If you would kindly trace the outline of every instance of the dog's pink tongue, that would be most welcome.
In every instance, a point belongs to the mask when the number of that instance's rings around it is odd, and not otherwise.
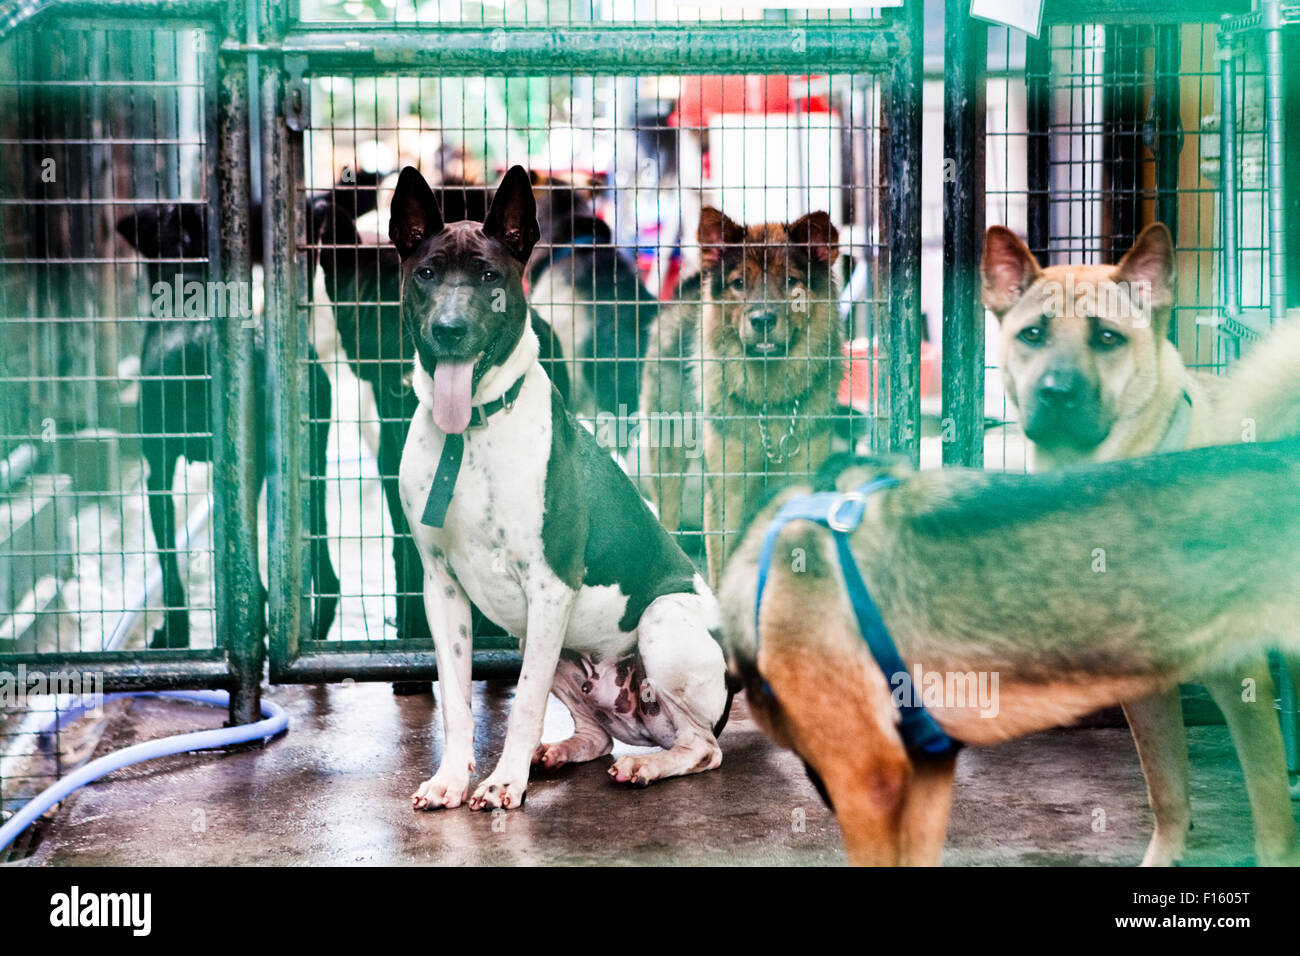
[[[455,363],[440,361],[436,364],[433,376],[434,392],[433,416],[436,424],[446,433],[460,434],[468,427],[471,416],[473,361]]]

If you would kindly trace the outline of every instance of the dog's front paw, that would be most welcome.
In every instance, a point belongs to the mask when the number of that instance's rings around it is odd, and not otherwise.
[[[494,773],[480,784],[470,799],[469,805],[472,810],[484,810],[520,808],[524,802],[527,784],[526,779],[512,782]]]
[[[440,770],[436,775],[423,783],[411,797],[414,810],[424,810],[444,808],[451,809],[458,807],[465,799],[468,789],[468,774],[455,775],[450,773],[445,773]]]
[[[651,758],[661,756],[658,754],[650,755],[626,755],[616,760],[609,768],[608,774],[616,782],[642,786],[647,786],[661,776],[657,761]]]

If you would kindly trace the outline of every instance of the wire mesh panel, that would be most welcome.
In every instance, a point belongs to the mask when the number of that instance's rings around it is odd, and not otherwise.
[[[298,224],[296,313],[304,334],[292,380],[301,384],[323,367],[332,385],[332,403],[290,425],[293,440],[310,444],[313,425],[328,425],[328,452],[319,466],[297,468],[302,487],[323,490],[324,522],[295,509],[302,543],[326,533],[342,584],[337,622],[322,644],[304,622],[298,643],[271,653],[275,679],[312,679],[329,673],[396,677],[393,661],[428,671],[431,645],[422,603],[423,576],[397,495],[396,472],[416,399],[409,383],[415,348],[399,317],[399,259],[388,239],[388,209],[398,169],[414,165],[432,185],[446,221],[483,218],[500,174],[516,163],[531,170],[542,238],[526,267],[526,284],[546,367],[573,413],[638,485],[703,570],[769,483],[813,471],[833,450],[890,448],[891,197],[889,72],[899,57],[885,21],[857,21],[845,12],[769,13],[759,24],[729,23],[726,53],[698,36],[701,69],[686,74],[661,48],[639,49],[614,31],[594,40],[591,65],[565,68],[544,50],[530,61],[525,24],[658,24],[653,12],[540,5],[430,5],[364,8],[360,18],[505,25],[482,40],[512,66],[505,75],[455,64],[391,73],[355,64],[372,58],[405,62],[421,54],[380,49],[349,59],[328,31],[288,37],[290,83],[301,110],[300,164],[291,212]],[[804,23],[840,24],[838,62],[807,49]],[[505,650],[515,643],[476,618],[477,652]],[[336,6],[302,6],[303,28],[347,18]],[[697,9],[668,9],[661,23],[717,18]],[[305,572],[300,597],[306,622],[317,590]],[[711,391],[743,388],[744,401],[721,401]],[[357,30],[347,36],[362,44],[382,34]],[[782,51],[776,59],[769,52],[778,26]]]
[[[0,147],[11,160],[12,174],[0,181],[3,246],[0,261],[0,662],[18,705],[0,714],[0,810],[58,771],[73,743],[61,739],[59,713],[73,694],[103,691],[103,663],[117,653],[186,647],[212,649],[217,642],[207,463],[211,458],[209,321],[214,309],[250,309],[247,291],[214,284],[211,145],[215,137],[213,35],[201,28],[165,29],[60,25],[56,28],[21,31],[0,45]]]
[[[1224,363],[1218,333],[1223,315],[1219,183],[1217,27],[1212,23],[1142,23],[1135,17],[1124,23],[1072,23],[1047,26],[1038,40],[1000,28],[989,30],[986,133],[987,225],[1004,224],[1025,239],[1041,265],[1117,263],[1145,226],[1158,220],[1170,228],[1176,249],[1177,283],[1170,333],[1188,367],[1217,371]],[[985,464],[1018,471],[1026,467],[1026,455],[1015,426],[988,431]],[[999,377],[997,341],[990,326],[985,410],[991,420],[1014,419]]]

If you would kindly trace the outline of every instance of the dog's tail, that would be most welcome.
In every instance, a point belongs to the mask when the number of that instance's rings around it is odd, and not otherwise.
[[[1250,351],[1229,374],[1223,412],[1219,419],[1221,430],[1216,436],[1218,442],[1269,441],[1300,435],[1300,318],[1290,318],[1280,324]]]

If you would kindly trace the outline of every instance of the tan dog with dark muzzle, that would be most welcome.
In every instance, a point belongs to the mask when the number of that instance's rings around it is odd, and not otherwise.
[[[982,265],[984,302],[1001,324],[1001,367],[1007,395],[1015,406],[1032,447],[1035,470],[1088,461],[1105,461],[1199,446],[1214,441],[1256,440],[1295,433],[1295,397],[1300,388],[1300,326],[1287,325],[1257,347],[1228,378],[1190,372],[1167,335],[1174,298],[1174,250],[1169,231],[1159,223],[1149,226],[1117,265],[1060,265],[1041,270],[1026,244],[1002,226],[988,230]],[[1265,865],[1300,861],[1272,680],[1265,654],[1199,676],[1226,717],[1242,765],[1254,817],[1257,861]],[[1158,695],[1124,703],[1146,777],[1156,824],[1143,864],[1170,865],[1182,856],[1190,823],[1187,749],[1178,690],[1175,686]]]

